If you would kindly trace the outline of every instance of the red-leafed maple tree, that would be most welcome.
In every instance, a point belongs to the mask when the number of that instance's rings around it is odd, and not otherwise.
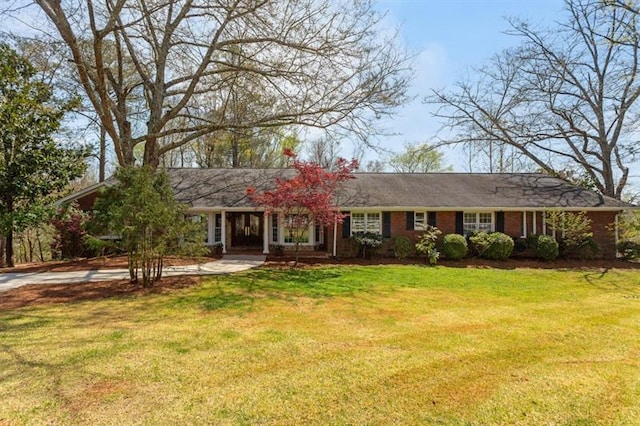
[[[284,215],[285,227],[287,233],[287,239],[295,244],[295,256],[297,265],[300,243],[307,242],[309,225],[313,223],[317,226],[328,226],[336,222],[341,223],[346,215],[342,214],[336,207],[334,202],[336,193],[342,183],[349,179],[355,178],[353,173],[358,167],[358,162],[354,160],[339,159],[336,164],[335,170],[326,170],[315,162],[301,161],[291,150],[287,149],[283,153],[292,160],[292,167],[296,172],[295,176],[289,178],[277,177],[275,181],[275,189],[258,192],[253,186],[247,189],[247,194],[254,203],[264,207],[267,215],[279,213]]]

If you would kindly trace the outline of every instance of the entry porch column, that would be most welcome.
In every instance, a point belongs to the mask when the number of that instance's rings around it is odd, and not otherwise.
[[[269,254],[269,228],[268,224],[269,222],[268,220],[269,216],[265,213],[263,216],[264,221],[263,230],[263,254]]]

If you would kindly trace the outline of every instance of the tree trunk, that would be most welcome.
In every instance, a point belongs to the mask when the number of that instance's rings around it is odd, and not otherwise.
[[[100,127],[100,135],[99,158],[99,179],[98,177],[99,182],[103,182],[106,178],[105,174],[106,168],[106,130],[103,124]]]
[[[4,268],[5,266],[5,261],[3,255],[5,252],[5,237],[1,235],[0,236],[0,268]]]
[[[44,262],[44,257],[41,238],[39,227],[37,230],[36,228],[36,239],[37,241],[39,258],[41,262]]]
[[[5,262],[7,267],[11,267],[15,266],[14,262],[13,241],[13,230],[11,225],[7,232],[5,244]]]

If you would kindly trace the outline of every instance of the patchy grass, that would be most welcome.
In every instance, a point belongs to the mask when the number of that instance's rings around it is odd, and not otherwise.
[[[208,278],[202,285],[173,293],[17,309],[0,313],[0,424],[254,424],[388,424],[393,423],[448,424],[640,424],[640,274],[634,270],[582,271],[467,269],[406,266],[355,267],[315,267],[301,270],[261,269],[238,275]]]

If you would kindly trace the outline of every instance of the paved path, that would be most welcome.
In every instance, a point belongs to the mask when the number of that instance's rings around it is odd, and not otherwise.
[[[0,293],[15,288],[29,284],[78,283],[126,279],[130,278],[128,269],[105,269],[96,270],[61,272],[27,272],[5,273],[0,274]],[[163,269],[163,276],[196,275],[208,275],[225,274],[242,271],[262,265],[266,259],[266,256],[245,255],[225,255],[222,259],[202,264],[183,266],[168,266]]]

